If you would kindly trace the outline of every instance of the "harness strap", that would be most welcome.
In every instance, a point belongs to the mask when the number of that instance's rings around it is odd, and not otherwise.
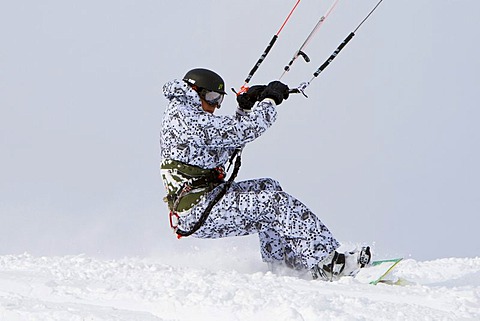
[[[230,162],[230,166],[235,158],[235,163],[234,168],[230,177],[227,182],[224,183],[219,192],[214,199],[210,202],[201,215],[199,219],[195,224],[190,231],[183,231],[176,227],[174,229],[177,235],[178,239],[189,236],[195,233],[204,224],[208,217],[212,209],[225,194],[230,187],[237,175],[241,166],[241,149],[237,149],[232,155]],[[170,218],[171,218],[177,214],[170,212]]]

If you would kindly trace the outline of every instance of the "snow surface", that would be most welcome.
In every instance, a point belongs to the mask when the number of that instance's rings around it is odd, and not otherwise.
[[[241,261],[232,248],[228,257],[217,251],[206,255],[202,250],[182,256],[183,260],[176,260],[172,257],[152,258],[128,258],[112,260],[93,258],[85,255],[54,257],[36,257],[28,254],[0,256],[0,321],[50,320],[134,321],[207,320],[274,320],[278,321],[337,320],[480,320],[480,258],[448,258],[422,262],[411,259],[403,260],[395,270],[395,276],[409,281],[408,285],[402,286],[380,284],[376,285],[363,284],[352,278],[344,278],[337,282],[325,282],[271,273],[256,257]]]

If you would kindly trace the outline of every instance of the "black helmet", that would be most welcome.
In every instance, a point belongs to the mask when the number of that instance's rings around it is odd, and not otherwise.
[[[184,81],[191,85],[194,85],[200,88],[216,92],[222,94],[226,94],[225,90],[225,84],[222,78],[216,73],[212,71],[205,69],[199,68],[189,70],[183,78]]]

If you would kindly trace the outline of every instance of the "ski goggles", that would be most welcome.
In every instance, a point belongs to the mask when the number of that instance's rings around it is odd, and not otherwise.
[[[216,104],[217,108],[219,108],[224,98],[224,94],[219,93],[214,91],[210,91],[206,89],[201,89],[199,92],[200,97],[204,100],[210,105],[215,106]]]

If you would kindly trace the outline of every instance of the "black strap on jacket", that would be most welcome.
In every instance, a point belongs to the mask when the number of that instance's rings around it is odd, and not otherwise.
[[[216,196],[207,206],[204,211],[201,215],[199,219],[192,228],[191,230],[187,231],[183,231],[177,228],[175,232],[177,233],[178,238],[185,237],[189,236],[195,233],[204,224],[208,217],[212,209],[225,194],[230,187],[237,175],[239,171],[241,164],[241,149],[237,149],[232,155],[229,162],[229,168],[235,158],[235,163],[234,168],[230,177],[227,182],[225,182]]]

